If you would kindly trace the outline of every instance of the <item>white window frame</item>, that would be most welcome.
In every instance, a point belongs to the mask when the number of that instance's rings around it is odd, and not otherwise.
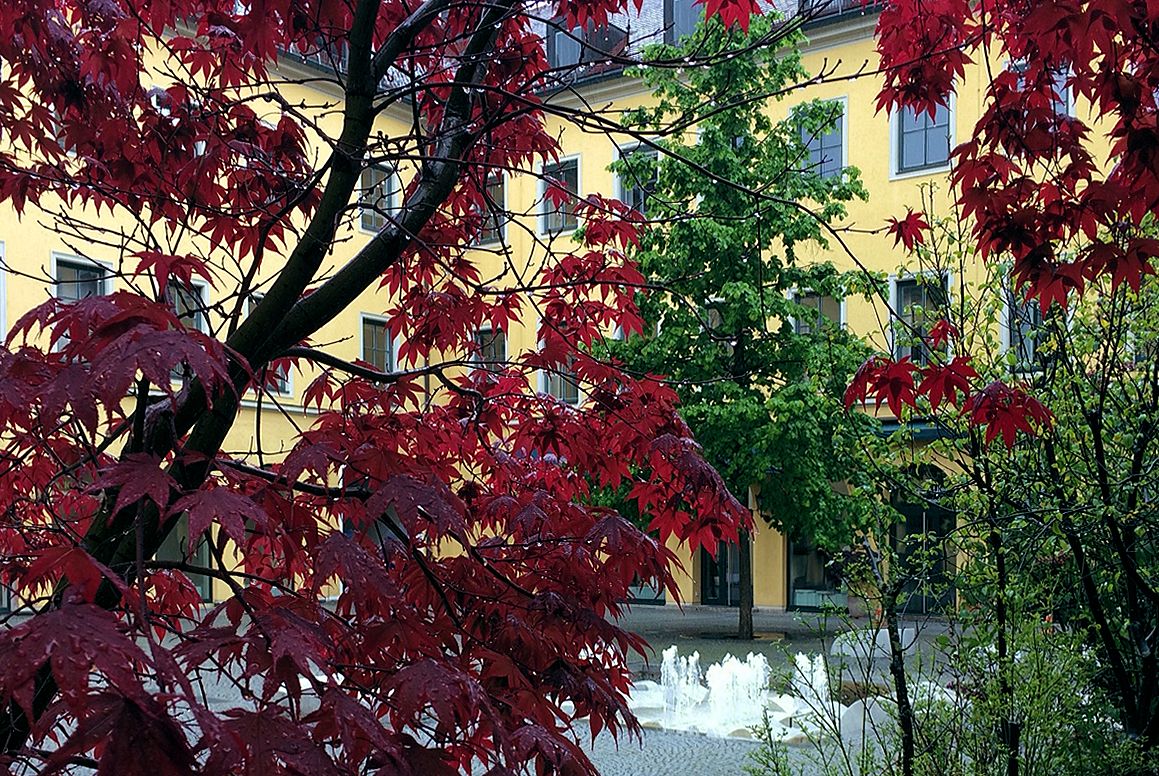
[[[1020,298],[1020,293],[1002,283],[1001,287],[1002,300],[999,327],[1001,353],[1004,359],[1007,353],[1015,347],[1010,321],[1013,311],[1011,303]],[[1019,363],[1016,353],[1015,363],[1009,365],[1009,371],[1016,375],[1031,375],[1041,373],[1042,369],[1040,355],[1041,339],[1036,337],[1033,344],[1034,353],[1030,364]],[[1046,319],[1039,308],[1040,319],[1039,326],[1039,332],[1043,331],[1046,325]],[[1031,299],[1028,303],[1035,306],[1039,304],[1037,299]]]
[[[503,185],[502,191],[503,201],[498,205],[501,213],[505,216],[499,225],[495,236],[488,239],[480,239],[474,243],[474,247],[483,247],[501,245],[505,244],[507,240],[507,228],[511,218],[506,216],[509,198],[509,190],[510,177],[503,169],[498,171],[486,173],[484,183],[484,208],[488,207],[486,200],[486,192],[491,178],[497,175]],[[484,212],[484,219],[493,217],[493,212]]]
[[[540,394],[550,397],[559,403],[566,406],[578,408],[586,401],[587,395],[582,382],[577,377],[576,381],[577,389],[577,399],[576,403],[565,402],[562,398],[556,396],[549,391],[548,381],[551,375],[548,370],[542,369],[537,370],[537,389]],[[542,322],[542,319],[536,321],[536,329],[537,331]],[[540,341],[537,346],[542,349],[542,341]]]
[[[1076,96],[1074,88],[1064,83],[1061,96],[1064,104],[1064,111],[1063,115],[1071,118],[1075,117],[1075,100]],[[1020,75],[1015,68],[1027,66],[1025,60],[1021,59],[1007,58],[1004,64],[1004,71]],[[1065,80],[1069,80],[1071,73],[1069,67],[1065,74]]]
[[[187,289],[194,291],[199,299],[202,308],[200,311],[201,325],[193,328],[203,334],[209,334],[211,330],[208,319],[208,313],[210,302],[210,290],[208,285],[205,281],[199,280],[194,280],[188,284]],[[176,279],[171,279],[169,285],[173,286],[179,283]]]
[[[942,277],[944,281],[947,307],[952,308],[953,300],[953,286],[954,278],[953,273],[948,271],[927,270],[913,273],[892,274],[888,276],[890,296],[889,301],[890,309],[889,324],[889,353],[891,358],[897,358],[898,338],[898,323],[904,311],[899,305],[899,283],[928,278]],[[950,360],[953,356],[953,342],[947,342],[946,358]]]
[[[365,323],[369,322],[384,325],[389,336],[388,320],[385,316],[366,313],[360,313],[359,320],[358,336],[359,346],[357,358],[363,361],[367,361],[364,357],[366,344],[364,335]],[[390,373],[398,370],[398,357],[399,337],[387,337],[390,344],[390,357],[386,372]]]
[[[549,213],[549,203],[546,196],[548,186],[547,181],[547,168],[561,166],[573,160],[576,165],[576,188],[575,197],[578,204],[583,188],[583,174],[582,163],[580,153],[559,157],[561,158],[549,163],[541,162],[537,167],[538,177],[539,206],[536,215],[536,234],[543,236],[555,236],[567,234],[569,230],[565,228],[558,231],[547,230],[547,220]],[[579,227],[579,219],[577,214],[576,219],[576,226],[571,231]]]
[[[791,288],[785,292],[788,300],[795,303],[798,296],[807,295],[828,296],[830,295],[820,293],[810,288]],[[845,330],[847,327],[847,312],[846,297],[843,297],[837,300],[839,305],[839,313],[838,330]],[[797,329],[797,319],[793,316],[786,316],[788,323],[793,329],[795,334]]]
[[[644,142],[638,142],[627,145],[615,145],[618,155],[615,161],[620,161],[637,153],[642,152],[656,156],[657,165],[664,154],[659,149]],[[627,206],[626,195],[632,187],[625,186],[625,181],[622,173],[616,173],[615,182],[616,198]],[[647,213],[642,213],[645,219],[649,218]]]
[[[376,234],[390,221],[391,215],[398,210],[398,197],[401,189],[399,172],[396,166],[383,163],[373,163],[364,166],[360,172],[357,191],[358,227],[361,232],[367,234]],[[371,169],[379,169],[388,173],[382,182],[387,185],[385,204],[388,215],[382,216],[387,220],[379,230],[366,227],[363,220],[367,207],[364,203],[364,196],[368,193],[363,184],[363,175]],[[375,211],[374,216],[380,215]]]
[[[282,397],[288,397],[293,395],[294,390],[293,373],[293,369],[287,368],[285,375],[285,390],[275,390],[268,386],[263,386],[262,390],[275,396]],[[250,314],[255,306],[253,294],[265,298],[265,292],[257,292],[251,292],[251,296],[246,301],[246,316]],[[251,390],[258,392],[256,388]]]
[[[210,301],[210,290],[208,284],[201,280],[194,280],[188,284],[187,289],[195,292],[200,302],[200,326],[188,327],[205,335],[209,335],[211,329],[208,316]],[[172,372],[170,378],[171,383],[181,383],[183,378],[175,377]],[[175,287],[181,282],[171,277],[169,288]],[[173,305],[169,302],[170,311],[177,315]],[[177,366],[173,371],[177,372]]]
[[[900,165],[900,135],[901,127],[899,110],[891,111],[889,117],[889,157],[890,169],[889,180],[893,181],[940,174],[950,171],[953,166],[953,151],[956,146],[956,125],[957,117],[956,94],[951,92],[947,107],[948,113],[949,155],[945,164],[934,167],[903,171],[899,169]],[[909,110],[904,107],[900,110]]]
[[[475,369],[494,370],[503,368],[502,365],[489,364],[481,359],[481,353],[475,348],[476,342],[476,338],[484,332],[489,332],[493,338],[497,335],[503,336],[504,352],[504,360],[509,362],[510,358],[508,333],[490,325],[477,327],[473,333],[471,345],[472,350],[469,356],[469,360],[470,368]]]
[[[114,269],[111,263],[53,250],[50,254],[50,273],[52,288],[52,296],[59,298],[58,290],[59,280],[59,268],[61,263],[77,266],[81,266],[101,270],[103,275],[100,279],[100,291],[98,295],[103,296],[111,293],[113,289],[112,284]]]
[[[550,397],[560,404],[571,407],[576,408],[580,407],[586,400],[587,394],[582,383],[577,376],[575,380],[577,388],[577,399],[575,403],[569,402],[549,391],[549,381],[552,376],[558,376],[558,372],[554,372],[547,370],[539,369],[539,392]]]
[[[847,168],[851,166],[849,160],[849,100],[847,95],[842,95],[831,98],[821,98],[821,102],[831,102],[840,103],[842,108],[841,119],[841,168],[836,177],[843,176]],[[809,150],[807,144],[805,149]]]

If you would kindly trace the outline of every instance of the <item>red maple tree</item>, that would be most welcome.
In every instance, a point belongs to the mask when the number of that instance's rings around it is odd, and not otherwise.
[[[121,256],[117,292],[68,303],[51,298],[19,318],[0,357],[0,581],[18,593],[23,617],[0,634],[0,760],[39,770],[79,765],[110,773],[424,773],[592,772],[571,731],[574,719],[590,719],[593,732],[633,730],[625,657],[645,644],[611,620],[637,578],[673,590],[669,537],[713,548],[749,519],[689,438],[670,389],[591,358],[583,346],[613,330],[640,327],[633,300],[642,278],[621,251],[635,236],[634,216],[619,203],[591,197],[575,206],[585,235],[580,245],[551,244],[540,267],[507,284],[483,277],[469,249],[489,223],[489,174],[531,169],[558,153],[539,97],[553,76],[535,20],[556,11],[572,30],[623,9],[623,0],[569,0],[546,10],[520,1],[264,0],[23,0],[0,4],[0,201],[24,213],[38,206],[70,240],[98,240]],[[316,415],[281,457],[243,456],[222,449],[248,391],[260,393],[286,369],[308,364],[317,376],[302,395]],[[375,286],[389,294],[388,330],[403,341],[396,372],[344,361],[311,343],[319,329]],[[328,253],[354,217],[360,174],[373,164],[405,160],[415,168],[396,211],[336,269],[326,267]],[[540,349],[485,368],[467,368],[462,358],[480,327],[503,331],[535,307],[541,312]],[[310,79],[338,92],[339,129],[327,135],[276,63],[302,57],[341,65]],[[173,311],[174,290],[198,277],[214,285],[220,331],[205,334]],[[588,498],[592,488],[627,484],[659,540]],[[533,390],[538,372],[566,369],[586,385],[587,402],[571,407]],[[206,562],[158,559],[158,550],[180,521],[210,549]],[[414,116],[409,136],[383,138],[374,129],[376,115],[399,104]],[[226,600],[203,611],[189,575],[206,575],[230,590]],[[753,4],[723,2],[713,10],[742,24]],[[237,702],[210,701],[226,690]]]
[[[952,181],[961,218],[972,224],[973,237],[984,259],[1012,262],[1012,284],[1023,298],[1037,300],[1044,312],[1055,303],[1063,308],[1095,278],[1109,277],[1113,289],[1124,283],[1137,291],[1142,277],[1153,272],[1159,245],[1148,225],[1159,207],[1159,57],[1149,31],[1157,20],[1153,7],[1124,0],[1109,3],[1068,0],[1028,3],[973,3],[962,0],[891,0],[882,4],[876,37],[884,81],[877,108],[933,112],[946,106],[974,63],[974,74],[993,73],[983,85],[983,109],[971,135],[953,151]],[[949,382],[966,395],[966,404],[953,404],[987,426],[987,436],[1012,444],[1018,432],[1034,433],[1050,424],[1050,414],[1017,386],[971,384],[961,362],[935,364],[924,370],[922,383],[914,390],[915,365],[881,357],[865,364],[846,396],[850,406],[873,392],[896,412],[929,391],[936,391],[935,409]],[[928,225],[923,214],[910,210],[904,218],[889,218],[889,232],[910,251],[922,244]],[[1064,108],[1071,94],[1089,104],[1096,128]],[[1107,159],[1097,144],[1109,138]],[[1008,64],[995,71],[994,61]]]
[[[884,79],[878,109],[936,112],[966,82],[981,95],[981,113],[970,135],[952,153],[956,221],[969,226],[972,246],[1001,273],[1007,263],[1013,305],[1029,301],[1061,322],[1075,300],[1116,300],[1138,294],[1159,255],[1154,225],[1159,208],[1159,53],[1154,43],[1159,11],[1154,4],[1121,0],[1050,0],[1030,2],[971,2],[967,0],[886,0],[876,29]],[[991,479],[991,445],[1017,460],[1019,438],[1037,437],[1022,450],[1041,451],[1055,515],[1050,529],[1060,531],[1076,573],[1074,595],[1100,668],[1100,681],[1114,698],[1121,727],[1152,756],[1159,739],[1156,611],[1159,597],[1150,580],[1148,532],[1135,521],[1153,507],[1152,493],[1131,490],[1152,461],[1153,422],[1143,398],[1130,408],[1131,417],[1118,428],[1105,400],[1115,379],[1126,385],[1155,386],[1154,349],[1131,355],[1115,368],[1079,366],[1074,353],[1062,352],[1033,389],[1027,380],[983,378],[971,365],[968,339],[944,324],[934,330],[961,350],[933,354],[935,362],[920,368],[906,359],[876,358],[863,365],[846,396],[849,405],[872,395],[896,412],[928,413],[966,428],[958,465],[966,472],[979,460],[987,475],[970,483],[989,503],[987,544],[997,561],[999,591],[993,596],[1001,662],[1008,620],[1003,542],[1012,503],[994,499],[1008,483]],[[931,230],[923,216],[891,220],[890,231],[908,248],[918,248]],[[1000,736],[1009,773],[1018,773],[1020,725],[1011,705]],[[1124,484],[1113,480],[1111,436],[1132,441],[1121,468],[1129,473]],[[1062,482],[1080,474],[1089,461],[1095,488],[1076,499]],[[1135,335],[1123,321],[1101,345],[1110,354]],[[1094,452],[1061,460],[1057,450],[1076,437]],[[1098,528],[1076,521],[1077,512],[1100,504]],[[1068,413],[1068,427],[1057,429],[1048,394]],[[1066,370],[1073,382],[1052,381]],[[1081,109],[1068,109],[1072,95]]]

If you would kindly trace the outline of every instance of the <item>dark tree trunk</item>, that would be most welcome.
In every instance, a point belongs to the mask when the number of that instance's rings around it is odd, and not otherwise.
[[[902,776],[913,776],[915,755],[915,726],[914,711],[908,696],[908,686],[904,662],[904,651],[900,636],[899,620],[897,610],[902,587],[900,583],[892,584],[883,599],[883,609],[890,647],[890,671],[895,687],[902,750],[901,769]]]
[[[754,600],[751,540],[749,532],[742,530],[739,535],[738,548],[739,611],[737,638],[741,640],[751,640],[754,636],[753,614]]]
[[[993,530],[988,538],[995,558],[998,594],[995,601],[997,646],[998,681],[1004,717],[1001,721],[998,733],[1000,745],[1005,751],[1006,761],[1006,776],[1018,776],[1021,726],[1013,717],[1014,703],[1014,696],[1010,673],[1012,669],[1010,661],[1007,634],[1008,613],[1007,608],[1007,598],[1008,578],[1005,561],[1005,551],[1001,535],[997,530]]]

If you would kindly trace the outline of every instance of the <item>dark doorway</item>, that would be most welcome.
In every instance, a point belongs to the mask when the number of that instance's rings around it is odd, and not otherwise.
[[[891,500],[894,508],[902,518],[894,527],[892,540],[901,571],[911,577],[904,586],[900,610],[906,614],[927,614],[946,610],[952,606],[954,599],[952,580],[954,569],[954,550],[950,539],[956,526],[956,515],[945,508],[914,497],[908,498],[896,493]]]
[[[708,605],[739,606],[739,550],[737,545],[719,542],[715,558],[705,550],[701,549],[701,602]]]

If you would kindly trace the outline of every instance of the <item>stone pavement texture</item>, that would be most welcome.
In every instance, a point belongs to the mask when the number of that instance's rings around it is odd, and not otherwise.
[[[755,742],[717,738],[655,730],[646,730],[642,741],[624,739],[618,745],[608,736],[600,736],[592,747],[589,742],[587,749],[602,776],[743,776],[742,766],[748,759],[748,754],[756,748]]]

